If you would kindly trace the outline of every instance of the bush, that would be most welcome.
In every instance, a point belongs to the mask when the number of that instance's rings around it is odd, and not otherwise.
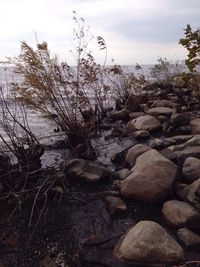
[[[75,36],[74,40],[75,44],[75,51],[74,55],[76,62],[76,66],[72,67],[65,62],[60,64],[57,56],[52,56],[49,50],[46,42],[37,45],[35,50],[24,41],[21,45],[21,54],[12,60],[15,66],[15,73],[22,76],[22,83],[13,83],[13,87],[12,91],[17,95],[19,100],[28,106],[38,111],[44,116],[54,122],[60,128],[64,131],[69,138],[72,145],[76,145],[80,143],[87,144],[87,148],[91,148],[91,133],[97,129],[101,116],[105,111],[109,104],[108,92],[111,88],[105,84],[104,77],[104,67],[96,63],[93,57],[87,50],[88,41],[90,40],[88,29],[85,28],[84,19],[80,19],[75,16],[76,29],[74,31]],[[98,44],[102,50],[107,49],[103,38],[98,37]]]

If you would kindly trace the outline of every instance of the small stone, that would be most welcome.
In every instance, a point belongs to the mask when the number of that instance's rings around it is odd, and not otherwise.
[[[172,108],[173,107],[173,103],[167,100],[163,99],[161,100],[155,100],[151,106],[152,108],[157,107],[168,107]]]
[[[189,247],[190,246],[195,246],[200,244],[200,235],[197,234],[190,230],[186,228],[182,228],[177,231],[177,236],[178,234],[179,239],[183,241],[185,245]]]
[[[146,116],[140,116],[139,118],[131,120],[128,124],[127,126],[130,130],[134,131],[139,130],[145,130],[150,132],[153,131],[159,130],[162,126],[160,122],[155,118],[154,117],[149,115],[144,115]]]
[[[175,200],[171,200],[164,203],[162,211],[166,221],[173,225],[178,227],[187,226],[195,227],[199,226],[200,220],[200,213],[190,204],[186,202]]]
[[[125,169],[121,169],[121,170],[117,172],[117,176],[118,175],[120,180],[124,180],[129,174],[130,173],[129,169],[123,168]]]
[[[183,170],[182,170],[185,177],[186,177],[187,181],[192,182],[193,182],[199,178],[200,178],[200,159],[193,157],[188,157],[184,162],[183,166]]]
[[[66,168],[66,169],[70,177],[71,176],[76,177],[84,180],[90,182],[97,182],[102,179],[111,175],[111,172],[106,168],[97,162],[90,161],[81,159],[74,159],[67,161]]]
[[[163,116],[170,117],[173,111],[172,108],[166,107],[157,107],[149,109],[146,113],[149,115],[154,116]]]
[[[111,196],[107,196],[106,195],[105,200],[107,204],[107,207],[109,211],[112,216],[114,215],[118,215],[127,213],[127,209],[126,205],[122,199],[118,197]]]
[[[144,130],[139,130],[141,131],[134,131],[132,135],[133,135],[134,138],[139,139],[146,139],[150,137],[150,133],[148,131]]]

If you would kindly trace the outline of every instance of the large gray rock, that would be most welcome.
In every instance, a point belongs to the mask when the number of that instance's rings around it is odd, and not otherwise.
[[[182,170],[184,175],[189,182],[193,182],[199,178],[200,178],[200,159],[193,157],[188,157],[184,162],[183,166],[183,170]]]
[[[162,211],[165,218],[167,222],[175,226],[180,227],[188,226],[195,227],[199,225],[200,221],[200,213],[190,204],[186,202],[175,200],[171,200],[164,203]]]
[[[70,176],[77,177],[85,180],[89,182],[97,182],[102,179],[112,174],[111,173],[107,168],[96,162],[80,159],[73,159],[66,162],[66,169],[69,175]]]
[[[166,197],[172,186],[176,178],[177,169],[176,165],[169,160],[162,156],[160,153],[153,149],[152,149],[140,155],[137,159],[135,166],[131,169],[131,173],[129,175],[126,179],[122,181],[121,186],[121,194],[126,197],[140,200],[150,202],[158,202]]]
[[[184,261],[184,252],[180,245],[166,232],[164,228],[155,222],[151,221],[141,221],[131,228],[115,249],[115,253],[117,257],[125,261],[135,264],[165,264],[180,263]]]
[[[156,116],[165,116],[170,117],[173,111],[173,109],[168,107],[156,107],[154,108],[149,109],[146,113],[149,115],[154,116],[158,117]]]
[[[180,228],[177,232],[177,234],[179,238],[182,242],[184,242],[185,245],[189,247],[190,246],[195,246],[200,244],[200,235],[197,234],[190,230],[186,228]]]
[[[132,120],[128,123],[128,127],[133,130],[145,130],[150,132],[153,131],[157,130],[161,128],[161,124],[157,119],[152,116],[148,115],[144,115],[146,116],[141,116],[137,118]]]
[[[129,166],[131,168],[134,166],[137,158],[138,157],[142,154],[151,149],[147,146],[142,144],[136,144],[136,145],[129,149],[126,155],[125,162],[126,160],[126,162]]]

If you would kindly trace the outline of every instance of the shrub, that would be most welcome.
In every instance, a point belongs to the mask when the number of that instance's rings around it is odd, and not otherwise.
[[[80,143],[87,144],[87,148],[91,148],[91,135],[92,131],[96,130],[102,114],[108,106],[109,99],[108,94],[110,87],[104,83],[104,67],[96,63],[92,55],[87,50],[88,41],[90,40],[90,35],[88,30],[85,26],[84,20],[75,16],[74,19],[76,26],[74,30],[75,38],[74,37],[75,52],[73,53],[76,63],[75,68],[65,62],[60,63],[57,56],[52,56],[49,50],[46,42],[37,45],[35,50],[24,41],[21,45],[21,54],[12,60],[15,66],[15,73],[22,76],[23,80],[22,83],[13,83],[13,92],[17,95],[19,100],[28,106],[38,111],[53,122],[66,133],[70,140],[72,145],[76,145]],[[102,37],[98,37],[98,44],[102,50],[107,48]]]

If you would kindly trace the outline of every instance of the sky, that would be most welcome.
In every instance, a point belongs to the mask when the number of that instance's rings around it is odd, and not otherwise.
[[[111,64],[113,59],[116,64],[127,65],[132,65],[136,63],[143,64],[154,64],[159,57],[164,57],[174,60],[183,60],[186,56],[187,52],[182,46],[178,44],[178,40],[184,36],[184,29],[188,23],[195,29],[200,26],[200,0],[0,0],[0,61],[5,60],[6,56],[17,56],[20,52],[20,42],[25,41],[35,48],[36,40],[36,36],[39,43],[43,41],[47,42],[52,53],[56,53],[60,59],[66,61],[70,64],[74,64],[74,58],[70,50],[74,51],[75,45],[73,38],[73,30],[76,26],[73,17],[73,11],[76,11],[77,16],[84,18],[85,24],[89,26],[89,31],[94,37],[89,43],[88,49],[90,50],[96,61],[102,63],[105,57],[105,50],[100,51],[96,43],[96,37],[101,36],[105,39],[108,53],[106,64]]]

